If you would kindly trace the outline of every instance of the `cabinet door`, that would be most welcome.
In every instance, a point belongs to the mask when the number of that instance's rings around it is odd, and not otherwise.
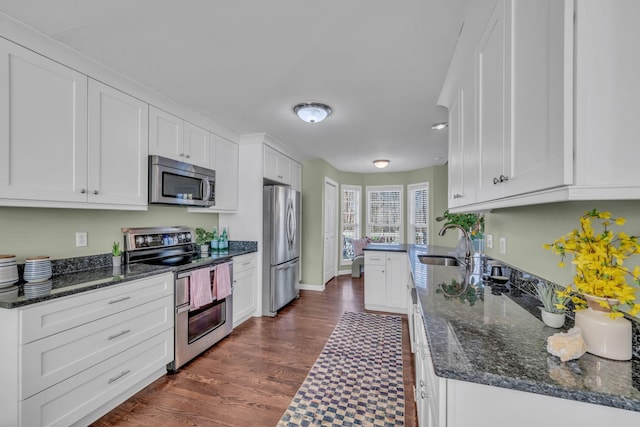
[[[210,165],[216,172],[215,194],[216,198],[214,210],[236,211],[238,207],[238,178],[239,156],[239,148],[237,144],[216,135],[213,135],[213,146],[215,155],[210,158],[215,162]]]
[[[478,105],[480,165],[478,187],[478,201],[492,200],[502,196],[505,182],[500,180],[504,175],[506,161],[510,158],[509,153],[505,151],[505,89],[508,85],[505,64],[504,1],[500,0],[497,5],[487,26],[477,51],[478,87],[479,101]]]
[[[256,258],[256,254],[250,254],[239,257],[234,257],[234,279],[233,302],[233,313],[234,327],[253,315],[257,307],[257,281]]]
[[[89,134],[88,201],[98,203],[123,204],[147,206],[148,123],[148,104],[94,80],[89,79]]]
[[[407,253],[386,253],[386,305],[394,308],[403,313],[406,312],[408,272],[407,265]]]
[[[505,196],[516,195],[573,183],[573,82],[573,61],[566,61],[565,58],[573,58],[573,1],[539,0],[531,2],[510,1],[508,5],[512,21],[507,23],[511,36],[510,61],[513,74],[510,97],[512,107],[509,111],[508,121],[511,125],[511,134],[508,140],[511,147],[511,169],[507,174],[510,180],[504,186]]]
[[[386,270],[384,265],[369,264],[365,258],[365,287],[364,292],[365,308],[370,309],[377,309],[377,307],[386,305]]]
[[[476,75],[474,67],[464,80],[459,92],[460,126],[460,137],[462,169],[461,185],[462,191],[461,190],[462,197],[460,200],[460,205],[468,205],[476,201],[476,197],[478,181],[478,169],[479,157],[477,139],[477,121],[476,113],[477,109],[476,98]]]
[[[209,160],[210,156],[210,147],[211,145],[209,132],[195,125],[185,121],[184,124],[184,155],[182,161],[210,169],[210,164]]]
[[[291,187],[295,190],[302,191],[302,165],[297,162],[292,160],[290,163],[291,183]]]
[[[181,119],[150,105],[149,110],[149,153],[153,155],[158,155],[185,162],[184,155],[185,157],[183,140],[184,134],[184,121]]]
[[[263,171],[264,177],[272,180],[277,181],[278,175],[278,170],[277,172],[278,164],[278,160],[279,154],[277,151],[266,145],[265,145],[263,150],[264,154],[263,165]]]
[[[449,109],[449,152],[448,156],[449,160],[448,167],[448,207],[450,208],[459,206],[464,204],[463,199],[463,171],[462,164],[463,156],[460,126],[461,128],[461,115],[458,100]]]
[[[87,81],[86,76],[5,40],[0,38],[0,197],[5,198],[50,201],[84,202],[87,198]]]

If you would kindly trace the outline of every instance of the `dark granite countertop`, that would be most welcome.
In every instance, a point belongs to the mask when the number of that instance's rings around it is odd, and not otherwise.
[[[492,293],[491,287],[475,275],[467,276],[464,268],[425,265],[419,262],[418,254],[430,254],[449,255],[454,249],[430,246],[396,245],[395,250],[409,254],[419,302],[424,314],[424,323],[436,374],[441,377],[517,390],[640,412],[640,360],[634,359],[625,362],[608,360],[587,353],[578,359],[564,363],[546,351],[546,338],[559,331],[544,325],[540,319],[514,301],[520,300],[499,292]],[[465,280],[473,284],[461,296],[445,297],[439,284],[446,284],[455,289],[452,281],[460,282]],[[394,251],[393,245],[387,245],[386,251]]]
[[[151,265],[140,263],[117,266],[99,266],[78,271],[71,271],[72,266],[64,265],[54,269],[54,275],[50,280],[50,290],[46,294],[33,297],[25,293],[25,282],[22,280],[15,285],[0,289],[0,309],[11,309],[76,294],[160,274],[174,271],[174,267]],[[197,261],[197,266],[204,266],[237,256],[257,251],[255,247],[239,247],[230,249],[228,253],[222,254],[212,254],[208,258]],[[87,262],[87,257],[74,260],[75,265],[91,265],[91,261]],[[55,274],[57,269],[60,274]]]

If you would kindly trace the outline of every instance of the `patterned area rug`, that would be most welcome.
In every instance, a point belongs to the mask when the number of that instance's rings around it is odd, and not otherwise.
[[[404,426],[404,408],[405,410],[402,358],[402,321],[400,316],[380,315],[364,313],[345,312],[304,382],[298,391],[279,422],[277,427],[311,426]]]

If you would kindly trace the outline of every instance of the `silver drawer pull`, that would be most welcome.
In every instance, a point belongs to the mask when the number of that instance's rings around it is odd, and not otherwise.
[[[428,394],[423,391],[421,391],[420,394],[422,399],[426,399],[428,398]]]
[[[244,266],[245,265],[250,265],[251,263],[251,261],[246,261],[248,262],[244,262],[242,265]]]
[[[118,375],[108,380],[108,384],[111,384],[116,381],[123,377],[129,373],[130,373],[130,370],[127,370],[122,372]]]
[[[424,381],[422,380],[420,380],[420,387],[424,387],[426,385]]]
[[[116,338],[126,334],[132,331],[129,329],[127,329],[115,334],[108,337],[108,340],[112,340]]]
[[[121,302],[127,300],[131,298],[130,296],[126,296],[118,299],[109,301],[108,305],[109,304],[113,304]]]

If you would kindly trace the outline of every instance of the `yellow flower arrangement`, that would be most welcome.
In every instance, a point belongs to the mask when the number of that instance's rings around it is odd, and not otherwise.
[[[610,212],[600,212],[595,209],[587,212],[580,218],[580,227],[554,241],[552,244],[544,244],[545,248],[561,256],[560,267],[564,267],[564,259],[569,254],[573,255],[573,263],[576,268],[573,283],[567,286],[564,291],[559,291],[559,297],[570,296],[575,305],[576,309],[586,308],[586,301],[573,293],[591,295],[602,298],[615,299],[620,303],[612,305],[608,300],[601,301],[600,305],[607,309],[611,309],[611,317],[620,317],[624,314],[618,310],[620,305],[628,304],[632,315],[640,314],[640,303],[635,302],[637,292],[640,287],[640,266],[635,266],[632,271],[623,266],[625,259],[634,254],[640,254],[640,244],[637,236],[631,236],[621,231],[616,234],[608,228],[614,224],[620,226],[627,221],[623,218],[613,218]],[[593,231],[592,220],[599,220],[601,227],[599,232]],[[633,284],[626,282],[630,275]]]

